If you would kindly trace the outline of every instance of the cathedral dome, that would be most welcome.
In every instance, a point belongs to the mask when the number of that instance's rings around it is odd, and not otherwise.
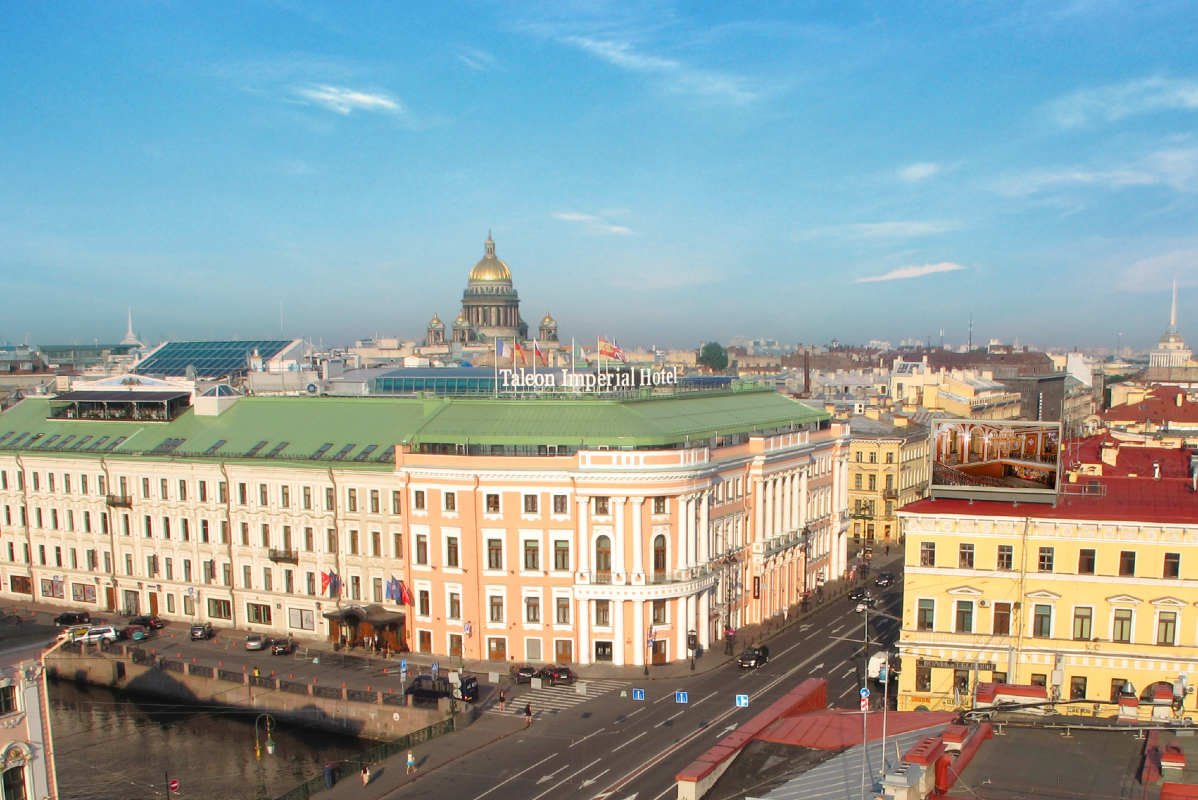
[[[507,265],[495,256],[495,243],[489,236],[485,243],[485,256],[474,266],[469,275],[469,281],[474,282],[492,282],[501,281],[510,283],[512,279],[510,271]]]
[[[444,329],[444,324],[438,317],[435,313],[434,316],[428,325],[428,329]]]

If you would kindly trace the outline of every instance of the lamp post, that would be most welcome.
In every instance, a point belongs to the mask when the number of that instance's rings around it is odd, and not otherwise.
[[[255,720],[254,728],[255,738],[255,749],[257,784],[257,792],[256,799],[261,800],[267,800],[267,795],[262,763],[262,749],[264,744],[268,754],[273,755],[275,748],[275,742],[271,736],[271,730],[275,723],[274,718],[269,714],[260,714]],[[261,741],[259,734],[259,722],[263,721],[266,732],[265,742]]]
[[[695,652],[698,643],[697,638],[697,632],[693,630],[688,631],[687,645],[690,652],[690,670],[694,671],[696,667],[695,660]]]
[[[881,771],[884,778],[886,766],[886,753],[887,721],[890,673],[888,656],[884,673],[879,670],[879,677],[885,674],[882,734],[881,743]],[[863,644],[865,654],[864,665],[864,681],[868,683],[868,664],[869,660],[868,649],[870,640],[869,635],[869,626],[870,606],[866,604],[864,610],[864,618],[865,622]],[[874,610],[874,615],[884,617],[902,623],[902,618],[883,612]],[[865,781],[866,759],[863,757],[862,778],[862,800],[865,798]],[[865,715],[863,715],[863,752],[867,749],[865,737]]]

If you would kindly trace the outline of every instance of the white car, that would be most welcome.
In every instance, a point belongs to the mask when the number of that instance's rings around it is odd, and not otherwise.
[[[97,626],[89,629],[82,637],[82,641],[88,644],[94,644],[106,642],[115,642],[119,640],[120,636],[119,632],[112,626]]]

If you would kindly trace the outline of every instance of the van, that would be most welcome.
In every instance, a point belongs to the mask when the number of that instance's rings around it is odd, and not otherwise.
[[[428,675],[422,675],[416,676],[410,686],[405,690],[405,694],[411,696],[416,700],[434,701],[441,698],[451,698],[474,702],[479,699],[479,684],[475,677],[462,674],[459,684],[455,684],[444,678],[434,678]]]

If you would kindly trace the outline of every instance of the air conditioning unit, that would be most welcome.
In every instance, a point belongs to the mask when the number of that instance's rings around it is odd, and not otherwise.
[[[988,600],[982,599],[980,600],[979,601],[979,607],[984,608],[985,608],[989,607],[990,603]]]

